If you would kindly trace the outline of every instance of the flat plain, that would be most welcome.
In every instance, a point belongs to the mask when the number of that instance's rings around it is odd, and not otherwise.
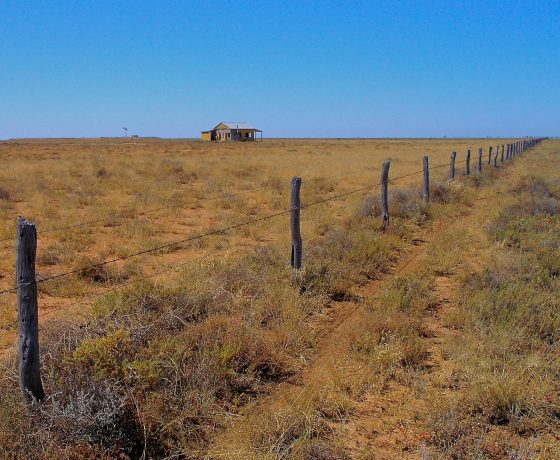
[[[16,217],[20,214],[38,225],[37,271],[39,280],[67,272],[72,274],[39,283],[39,309],[47,401],[30,417],[23,416],[15,375],[16,312],[14,292],[0,296],[0,345],[5,363],[0,450],[24,455],[26,438],[40,439],[29,458],[300,458],[553,458],[559,444],[558,325],[556,255],[552,234],[558,229],[560,185],[557,180],[559,141],[548,140],[512,160],[488,164],[489,147],[505,146],[516,139],[267,140],[253,143],[205,143],[191,140],[131,139],[54,139],[0,141],[0,291],[14,286]],[[290,270],[289,193],[291,177],[302,177],[302,223],[304,270]],[[382,231],[379,204],[380,164],[390,159],[390,210],[393,218],[388,231]],[[430,157],[432,202],[426,205],[421,198],[422,156]],[[448,182],[450,152],[457,151],[457,180]],[[476,175],[478,148],[483,147],[483,172]],[[471,176],[465,176],[465,156],[471,149]],[[527,266],[540,275],[527,281]]]

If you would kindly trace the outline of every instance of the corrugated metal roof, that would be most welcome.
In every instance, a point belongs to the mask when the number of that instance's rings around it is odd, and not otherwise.
[[[243,129],[254,130],[259,131],[259,130],[248,123],[246,122],[222,122],[217,125],[223,124],[225,125],[230,129]]]

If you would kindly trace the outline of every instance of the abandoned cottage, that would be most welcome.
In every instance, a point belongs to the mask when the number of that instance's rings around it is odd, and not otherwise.
[[[202,131],[201,138],[204,141],[253,141],[257,140],[257,133],[260,133],[260,140],[262,140],[262,131],[253,127],[249,123],[243,122],[221,122],[211,130],[207,131]]]

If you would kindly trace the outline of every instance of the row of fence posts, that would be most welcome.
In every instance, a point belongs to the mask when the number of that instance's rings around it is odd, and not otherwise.
[[[38,294],[35,265],[37,245],[37,233],[35,225],[24,218],[19,216],[17,224],[16,259],[16,277],[18,312],[18,327],[19,343],[18,347],[20,388],[28,403],[44,400],[45,394],[41,380],[40,363],[38,309]],[[303,265],[303,248],[301,232],[301,203],[300,194],[302,181],[301,177],[294,177],[291,181],[290,206],[290,221],[292,248],[291,253],[291,268],[300,270]],[[384,231],[388,228],[390,221],[388,193],[390,161],[385,161],[382,166],[381,179],[381,216]],[[506,159],[510,159],[514,156],[539,143],[542,139],[533,139],[507,144]],[[423,199],[427,204],[430,200],[429,157],[423,156]],[[455,169],[456,151],[451,156],[449,179],[455,179]],[[482,147],[479,151],[477,171],[482,172]],[[470,149],[467,154],[466,167],[466,174],[470,175]],[[504,145],[502,145],[500,161],[504,162]],[[497,167],[498,147],[494,159],[494,166]],[[492,149],[490,146],[488,163],[490,164]]]
[[[290,209],[292,238],[291,261],[291,267],[295,269],[301,269],[303,265],[303,251],[300,225],[301,219],[300,215],[301,209],[300,193],[302,180],[300,177],[293,177],[291,184],[291,196]],[[382,163],[381,180],[381,217],[384,231],[389,227],[390,218],[388,200],[388,193],[390,160]],[[506,152],[506,161],[541,142],[545,138],[538,138],[501,145],[501,162],[504,163],[504,152]],[[430,203],[430,177],[429,158],[426,154],[423,158],[423,179],[422,196],[424,202]],[[450,163],[449,180],[454,180],[456,173],[456,162],[457,152],[451,152]],[[483,148],[479,147],[476,169],[478,175],[482,173],[483,159]],[[466,156],[465,173],[468,177],[471,172],[471,150],[469,149]],[[495,150],[494,167],[498,168],[498,157],[500,150],[499,144]],[[489,146],[488,164],[491,164],[493,147]]]

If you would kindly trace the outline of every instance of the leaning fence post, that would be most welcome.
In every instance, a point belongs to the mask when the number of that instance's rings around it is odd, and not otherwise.
[[[502,144],[501,155],[501,163],[503,163],[504,159],[504,144]]]
[[[423,157],[423,201],[427,203],[430,201],[429,177],[429,159],[427,155]]]
[[[38,311],[38,297],[36,280],[35,265],[37,242],[37,237],[35,225],[19,216],[17,224],[16,261],[16,279],[18,306],[19,360],[19,368],[20,388],[28,402],[35,400],[41,400],[45,397],[40,375],[40,369]]]
[[[494,160],[494,167],[497,168],[497,164],[499,152],[499,145],[498,145],[495,153]]]
[[[451,154],[450,163],[450,180],[453,180],[455,176],[455,168],[456,152],[452,152]]]
[[[291,181],[290,210],[290,220],[292,244],[291,259],[291,267],[297,269],[301,269],[302,265],[302,241],[300,223],[300,215],[301,209],[300,192],[302,179],[299,177],[293,177]]]
[[[466,159],[466,175],[470,175],[470,165],[471,151],[472,150],[468,149]]]
[[[483,149],[481,148],[479,148],[478,154],[477,173],[480,174],[481,174],[482,170],[482,163]]]
[[[493,147],[491,146],[489,146],[488,164],[489,165],[491,164],[492,154]]]
[[[383,229],[386,230],[389,225],[389,218],[388,195],[388,189],[389,175],[390,161],[383,162],[381,178],[381,197],[382,211]]]

